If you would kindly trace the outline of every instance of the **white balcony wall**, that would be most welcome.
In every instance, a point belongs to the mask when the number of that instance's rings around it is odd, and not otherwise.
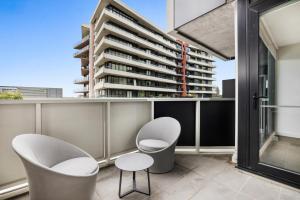
[[[111,126],[110,133],[110,137],[111,155],[119,154],[125,151],[128,151],[136,148],[135,140],[137,134],[139,130],[143,125],[151,120],[151,104],[148,102],[141,102],[137,103],[135,102],[119,103],[111,103],[110,114],[110,122]]]
[[[58,138],[69,142],[81,148],[86,151],[90,154],[95,158],[99,160],[104,158],[104,131],[105,105],[102,103],[76,103],[72,104],[46,104],[42,105],[42,133],[46,135]]]
[[[4,184],[16,181],[25,178],[25,172],[20,160],[13,151],[11,145],[12,139],[16,136],[23,133],[32,133],[36,132],[36,117],[35,104],[27,104],[25,105],[0,105],[0,187]]]
[[[11,143],[15,136],[26,133],[33,133],[46,135],[58,138],[73,144],[81,148],[86,151],[99,161],[110,160],[112,155],[121,153],[135,148],[135,138],[140,128],[147,122],[151,120],[151,102],[147,101],[135,100],[110,103],[110,100],[102,100],[96,99],[94,100],[34,100],[12,101],[1,101],[0,106],[0,199],[12,191],[13,186],[25,181],[26,176],[23,165],[18,157],[12,150]],[[110,109],[107,105],[111,105]],[[110,141],[108,145],[107,141]]]

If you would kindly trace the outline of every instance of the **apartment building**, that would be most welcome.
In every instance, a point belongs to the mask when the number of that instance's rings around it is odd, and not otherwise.
[[[0,86],[0,93],[3,92],[15,92],[19,91],[22,95],[22,97],[26,99],[29,98],[62,98],[63,96],[63,89],[61,88],[55,88],[37,87],[32,87],[14,86]]]
[[[98,5],[92,17],[89,25],[82,25],[82,40],[74,47],[79,50],[73,56],[81,59],[81,70],[82,78],[74,82],[83,86],[75,92],[91,97],[144,97],[211,97],[214,92],[214,61],[211,55],[204,51],[177,39],[167,34],[152,24],[143,17],[119,1],[113,0],[101,0]]]

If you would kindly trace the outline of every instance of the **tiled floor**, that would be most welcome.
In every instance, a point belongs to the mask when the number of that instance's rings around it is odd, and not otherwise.
[[[286,169],[297,172],[300,172],[300,140],[299,138],[295,138],[279,136],[277,141],[273,140],[261,157],[261,161],[268,164]]]
[[[138,193],[134,193],[124,198],[126,200],[184,200],[188,199],[195,200],[229,200],[233,199],[240,200],[300,200],[300,191],[296,190],[257,176],[242,172],[229,163],[230,156],[214,156],[184,155],[178,155],[176,158],[176,166],[172,172],[165,174],[151,174],[151,181],[152,193],[151,197],[146,196]],[[118,191],[119,171],[113,166],[100,170],[94,200],[113,200],[118,199]],[[137,185],[140,190],[147,190],[146,172],[137,172]],[[123,181],[124,191],[130,188],[132,177],[130,173],[125,173]],[[14,199],[23,200],[28,200],[28,194]]]

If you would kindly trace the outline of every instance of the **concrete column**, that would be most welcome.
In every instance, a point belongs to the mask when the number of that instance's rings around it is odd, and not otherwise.
[[[95,38],[94,29],[94,23],[91,23],[90,26],[90,35],[89,52],[89,98],[93,98],[95,97],[94,90],[94,36]]]

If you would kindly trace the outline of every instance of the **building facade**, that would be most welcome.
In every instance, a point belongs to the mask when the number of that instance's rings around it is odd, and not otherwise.
[[[74,58],[79,58],[81,62],[81,78],[77,79],[74,80],[74,84],[76,84],[80,86],[73,92],[80,94],[80,96],[86,97],[88,96],[89,88],[89,55],[90,29],[89,25],[83,25],[81,27],[82,37],[81,41],[76,44],[75,43],[74,49],[78,50],[74,55],[73,54]]]
[[[77,91],[85,96],[94,97],[204,97],[202,98],[211,97],[215,92],[213,83],[215,74],[212,56],[205,52],[195,47],[178,40],[162,31],[122,3],[115,0],[101,0],[98,5],[92,17],[89,25],[82,26],[82,41],[74,47],[79,50],[74,56],[81,59],[81,73],[83,77],[74,82],[83,86]]]
[[[23,98],[62,98],[63,96],[63,89],[61,88],[50,88],[36,87],[32,87],[14,86],[0,86],[0,92],[15,92],[19,91],[22,95]]]

